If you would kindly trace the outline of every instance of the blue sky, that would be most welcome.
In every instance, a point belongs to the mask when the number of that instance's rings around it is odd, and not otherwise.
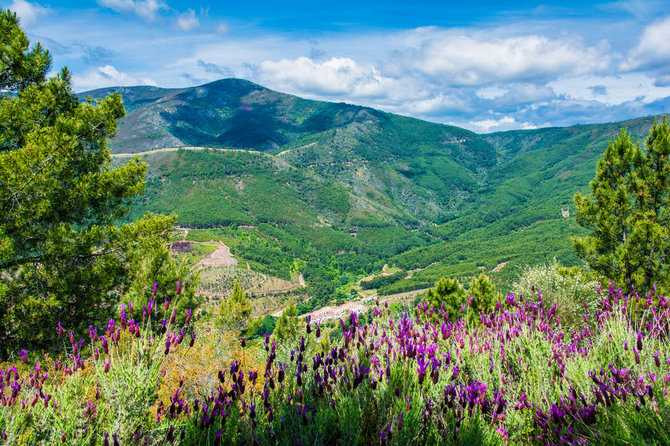
[[[433,121],[462,126],[480,132],[613,121],[670,111],[670,2],[646,1],[614,2],[561,1],[537,2],[471,1],[467,3],[444,1],[281,1],[190,2],[170,0],[93,0],[76,2],[55,0],[0,0],[0,6],[16,11],[31,41],[40,41],[52,52],[55,70],[65,65],[72,71],[74,90],[81,91],[108,86],[149,84],[165,87],[190,87],[226,77],[242,77],[273,89],[309,98],[353,103]]]

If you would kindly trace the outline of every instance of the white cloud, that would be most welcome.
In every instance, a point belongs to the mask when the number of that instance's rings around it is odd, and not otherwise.
[[[508,90],[496,86],[488,87],[479,89],[475,92],[477,96],[483,99],[494,99],[502,96],[509,91]]]
[[[571,99],[589,101],[595,99],[593,85],[600,87],[598,91],[606,93],[597,96],[598,102],[609,105],[620,105],[627,102],[639,100],[644,103],[649,103],[670,96],[670,86],[663,87],[656,85],[653,78],[643,73],[633,73],[621,74],[617,76],[585,76],[567,77],[550,82],[549,84],[557,93]]]
[[[120,13],[133,13],[137,15],[141,18],[148,21],[153,21],[156,17],[157,13],[162,9],[168,9],[166,4],[159,0],[97,0],[99,5],[109,8]]]
[[[260,63],[256,72],[259,81],[266,82],[274,87],[284,91],[307,93],[328,96],[337,96],[357,98],[385,97],[394,84],[394,80],[383,76],[375,67],[360,65],[351,58],[332,58],[323,62],[316,62],[306,57],[299,57],[295,59],[284,59],[277,61],[265,61]]]
[[[49,9],[35,3],[31,3],[24,0],[13,0],[8,8],[16,13],[20,19],[20,23],[22,27],[28,27],[35,24],[39,16],[49,14]]]
[[[198,19],[195,15],[195,11],[191,9],[186,10],[188,11],[179,16],[175,25],[180,30],[184,32],[188,32],[199,28],[200,24]]]
[[[452,113],[461,113],[465,111],[472,111],[469,102],[466,98],[452,94],[447,94],[440,92],[429,97],[415,100],[408,100],[403,104],[406,111],[414,115],[423,115],[427,116],[434,115],[442,115]]]
[[[75,86],[78,91],[105,86],[150,83],[175,88],[231,76],[246,78],[273,89],[313,99],[350,102],[419,118],[462,126],[478,131],[494,131],[538,125],[567,125],[576,123],[613,121],[670,109],[670,89],[660,86],[663,79],[670,85],[670,71],[662,71],[664,52],[649,52],[653,41],[667,49],[657,29],[664,29],[667,17],[655,22],[640,22],[625,29],[625,22],[616,22],[614,28],[585,29],[586,25],[540,21],[461,28],[428,27],[404,30],[312,33],[281,32],[238,21],[232,34],[225,21],[239,18],[209,15],[205,25],[205,12],[195,7],[184,14],[183,28],[176,23],[182,12],[166,7],[147,15],[167,26],[148,26],[144,22],[92,11],[76,16],[43,17],[34,33],[54,39],[66,49],[54,54],[54,67],[66,65],[75,73]],[[164,5],[157,0],[96,0],[130,16],[138,14],[138,5]],[[628,56],[641,67],[622,72],[622,59]],[[644,56],[657,65],[641,65]],[[614,47],[596,40],[606,37]],[[199,30],[187,22],[199,20]],[[190,33],[175,32],[179,29],[192,29]],[[96,51],[100,46],[110,52]]]
[[[476,132],[484,133],[488,133],[496,131],[502,131],[514,129],[533,129],[537,127],[527,122],[517,122],[513,117],[505,116],[499,119],[488,119],[477,121],[473,121],[469,122],[468,128]]]
[[[103,87],[118,86],[153,85],[158,85],[155,81],[147,77],[127,74],[119,71],[111,65],[107,65],[99,67],[92,68],[80,75],[75,74],[71,77],[74,91],[85,91]]]
[[[221,34],[225,34],[229,32],[229,27],[228,23],[222,22],[218,24],[216,28],[216,33]]]
[[[610,66],[610,57],[603,48],[588,47],[575,39],[553,39],[536,35],[508,37],[504,38],[477,39],[462,35],[451,36],[427,38],[420,47],[405,54],[404,65],[427,75],[436,82],[454,86],[484,86],[498,81],[531,82],[539,82],[567,74],[577,74],[601,72]]]
[[[655,76],[657,85],[662,86],[670,85],[670,16],[667,16],[646,27],[643,32],[639,42],[628,54],[627,60],[621,63],[620,68],[625,71],[643,71],[651,73]]]
[[[628,56],[628,60],[622,63],[622,69],[627,70],[633,70],[643,68],[657,68],[660,66],[667,66],[670,62],[670,16],[668,16],[646,27],[636,47],[631,50]]]

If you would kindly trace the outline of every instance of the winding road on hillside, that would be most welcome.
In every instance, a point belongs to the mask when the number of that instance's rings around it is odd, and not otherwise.
[[[259,154],[264,153],[259,151],[243,149],[236,149],[214,148],[204,147],[186,146],[188,147],[183,147],[163,148],[140,152],[132,153],[113,153],[111,157],[120,158],[130,158],[136,156],[148,155],[167,152],[174,152],[180,150],[188,150],[199,151],[208,150],[226,152],[231,152],[235,151],[240,152],[246,152],[255,154]]]

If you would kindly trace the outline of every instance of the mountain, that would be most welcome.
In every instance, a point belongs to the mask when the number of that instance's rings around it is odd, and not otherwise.
[[[129,154],[141,154],[150,165],[145,196],[137,201],[132,217],[148,211],[177,213],[179,224],[196,228],[208,237],[225,241],[236,255],[266,273],[288,278],[298,259],[305,262],[306,280],[341,285],[356,274],[380,268],[385,262],[415,272],[387,287],[387,292],[426,287],[442,276],[464,277],[486,270],[503,279],[511,279],[522,264],[550,261],[554,257],[568,264],[579,263],[571,248],[570,237],[581,233],[570,204],[575,191],[587,192],[599,155],[623,126],[639,138],[646,136],[652,117],[617,123],[513,131],[479,135],[461,128],[428,122],[355,105],[308,100],[276,92],[242,79],[225,79],[201,86],[181,89],[163,89],[152,87],[123,87],[98,90],[81,95],[97,98],[116,91],[122,95],[128,112],[110,146],[120,162]],[[572,215],[565,219],[560,210],[570,208]]]

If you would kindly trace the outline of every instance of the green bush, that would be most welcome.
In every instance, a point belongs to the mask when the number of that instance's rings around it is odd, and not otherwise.
[[[599,290],[602,284],[598,277],[595,273],[586,271],[578,267],[565,267],[554,261],[549,264],[525,267],[520,277],[512,286],[514,294],[526,296],[541,296],[548,308],[556,304],[557,308],[556,316],[563,325],[573,328],[583,325],[583,315],[587,312],[591,312],[600,299]]]

